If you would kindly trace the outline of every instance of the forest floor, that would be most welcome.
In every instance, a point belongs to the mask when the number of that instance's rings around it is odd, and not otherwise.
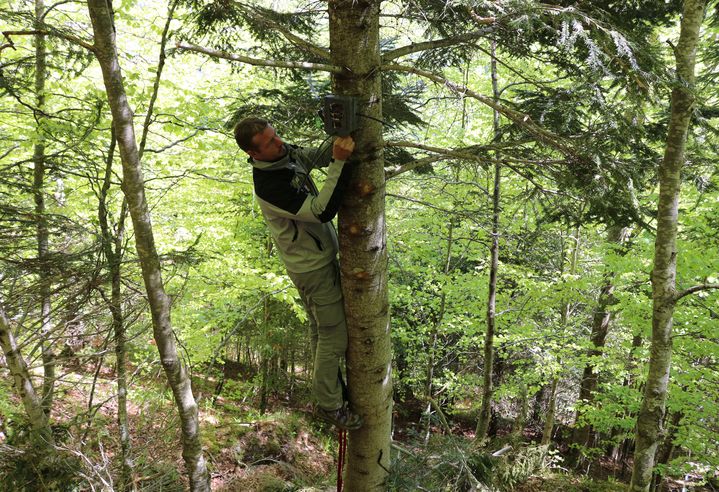
[[[228,381],[214,406],[211,398],[214,381],[196,382],[206,457],[211,470],[213,490],[223,492],[258,492],[287,491],[322,492],[335,490],[337,471],[337,443],[335,430],[312,418],[306,395],[300,390],[288,396],[273,395],[267,402],[267,412],[258,412],[257,391],[251,382]],[[99,482],[112,483],[112,478],[117,476],[117,456],[119,452],[114,375],[111,370],[84,366],[66,367],[56,389],[53,422],[59,442],[76,456],[82,456],[85,465],[81,472]],[[133,481],[138,490],[150,491],[179,492],[187,489],[180,447],[179,419],[163,375],[159,368],[149,377],[145,375],[134,380],[128,395],[128,405],[134,465]],[[624,490],[627,485],[611,476],[613,471],[603,466],[590,477],[569,473],[558,467],[539,469],[513,486],[516,492],[610,492]],[[426,423],[420,424],[423,407],[416,403],[395,416],[395,441],[413,454],[421,454],[427,445]],[[458,416],[451,421],[451,440],[473,442],[472,420]],[[425,490],[463,490],[450,487],[456,476],[443,485],[424,483]],[[439,436],[443,431],[441,423],[434,423],[429,428],[430,434]],[[418,490],[399,485],[390,490]]]

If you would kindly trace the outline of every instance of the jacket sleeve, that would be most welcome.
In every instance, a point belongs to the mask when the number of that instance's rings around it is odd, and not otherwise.
[[[322,223],[331,221],[337,214],[349,173],[344,172],[344,161],[338,160],[332,160],[329,166],[326,179],[317,196],[303,192],[301,196],[296,196],[296,191],[292,190],[289,194],[281,193],[272,193],[273,196],[258,192],[258,197],[272,205],[272,215],[307,222]]]
[[[312,148],[297,148],[295,152],[296,157],[309,172],[312,169],[321,167],[323,168],[328,166],[332,160],[332,149],[333,143],[332,139],[327,139],[320,147]]]

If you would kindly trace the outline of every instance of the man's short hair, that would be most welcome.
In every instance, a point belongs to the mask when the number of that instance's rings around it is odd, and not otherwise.
[[[234,129],[234,136],[237,143],[240,148],[245,151],[252,151],[256,150],[255,146],[253,142],[253,137],[258,134],[263,132],[269,124],[268,120],[256,117],[247,117],[237,123]]]

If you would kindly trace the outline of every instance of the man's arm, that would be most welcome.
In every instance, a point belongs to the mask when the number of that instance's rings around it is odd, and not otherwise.
[[[351,136],[344,137],[339,137],[333,142],[332,158],[327,177],[323,186],[318,195],[312,204],[312,210],[321,222],[330,222],[337,214],[346,185],[348,174],[342,170],[345,162],[353,152],[355,144]],[[339,162],[339,175],[335,168]],[[329,183],[330,179],[335,180],[334,184]]]
[[[325,181],[317,196],[306,194],[302,197],[297,197],[294,189],[285,191],[272,188],[278,183],[269,182],[267,187],[256,188],[256,192],[259,197],[275,207],[273,212],[277,215],[295,220],[318,223],[331,221],[337,214],[347,179],[347,173],[343,171],[346,159],[351,155],[355,144],[350,136],[337,138],[334,142],[332,149],[332,156]]]
[[[349,145],[346,139],[352,142],[352,150],[354,147],[354,142],[350,136],[345,137],[338,137],[333,141],[327,141],[317,148],[298,148],[295,152],[296,158],[304,165],[308,172],[315,168],[326,167],[331,163],[332,159],[339,160],[347,160],[351,154],[351,149],[348,154],[343,148],[338,149],[338,146]],[[335,154],[340,151],[340,155]]]

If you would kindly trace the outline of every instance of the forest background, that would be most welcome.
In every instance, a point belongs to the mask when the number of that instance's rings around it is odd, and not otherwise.
[[[719,266],[717,144],[717,5],[711,2],[442,2],[240,2],[80,2],[0,2],[0,113],[0,339],[5,356],[0,367],[0,471],[9,490],[293,490],[333,486],[337,445],[331,432],[308,416],[310,363],[305,312],[274,251],[252,193],[250,166],[230,135],[234,121],[249,113],[267,117],[287,141],[311,147],[325,139],[317,112],[325,93],[358,95],[362,114],[351,188],[338,222],[350,334],[350,393],[369,424],[350,436],[345,484],[349,490],[588,490],[636,490],[717,487],[719,463]]]

